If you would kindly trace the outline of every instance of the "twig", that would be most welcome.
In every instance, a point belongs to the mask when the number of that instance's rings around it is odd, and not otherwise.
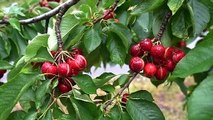
[[[114,4],[109,8],[109,10],[108,14],[105,14],[105,15],[94,20],[93,19],[93,24],[95,24],[102,20],[104,17],[110,14],[112,13],[110,12],[114,12],[118,4],[119,0],[115,0]]]
[[[130,83],[134,80],[139,73],[133,73],[133,75],[131,79],[126,83],[116,95],[107,102],[106,103],[103,108],[105,111],[106,109],[110,104],[111,106],[111,104],[116,98],[122,94],[125,89],[129,87]]]
[[[157,35],[157,39],[156,40],[160,41],[166,29],[166,27],[169,21],[171,16],[172,16],[172,12],[170,11],[167,13],[166,14],[160,27],[160,29]]]
[[[45,22],[45,29],[44,33],[48,33],[48,29],[49,23],[50,18],[47,18]]]
[[[51,10],[50,11],[35,17],[27,19],[21,20],[19,20],[19,23],[23,25],[28,24],[39,22],[39,21],[44,20],[53,16],[57,14],[62,7],[67,6],[71,6],[77,3],[79,0],[69,0],[67,1],[55,8]],[[6,19],[2,19],[4,20],[0,20],[0,24],[9,24],[9,21]]]

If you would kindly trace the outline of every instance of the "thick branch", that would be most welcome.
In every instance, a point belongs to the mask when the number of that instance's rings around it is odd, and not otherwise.
[[[44,20],[53,16],[57,14],[62,7],[67,6],[71,6],[77,3],[79,0],[69,0],[67,1],[55,8],[48,12],[32,18],[22,20],[18,21],[20,22],[20,24],[26,25],[24,24],[29,24],[38,22],[42,20]],[[7,20],[0,20],[0,24],[9,24],[9,21]]]
[[[121,89],[114,97],[107,102],[103,108],[105,111],[106,109],[109,105],[111,105],[112,102],[119,96],[123,93],[126,88],[128,88],[131,83],[136,77],[138,74],[139,73],[133,73],[133,76],[132,77]]]

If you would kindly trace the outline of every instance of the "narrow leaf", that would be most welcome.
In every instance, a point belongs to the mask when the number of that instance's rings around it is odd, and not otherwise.
[[[169,0],[167,4],[172,12],[173,16],[175,14],[182,5],[184,1],[185,0]]]

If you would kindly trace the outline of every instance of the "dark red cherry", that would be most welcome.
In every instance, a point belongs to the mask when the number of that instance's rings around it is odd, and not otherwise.
[[[130,69],[134,72],[140,72],[144,67],[144,61],[139,57],[132,57],[129,64]]]
[[[178,63],[185,55],[186,54],[182,51],[178,51],[180,52],[176,52],[175,55],[174,53],[172,59],[174,63]]]
[[[70,91],[71,89],[72,91],[72,87],[68,85],[62,84],[64,83],[59,83],[58,86],[59,91],[62,93],[66,93]]]
[[[165,80],[167,77],[169,73],[167,69],[163,67],[159,67],[157,70],[156,74],[155,75],[156,79],[159,80]]]
[[[157,68],[155,64],[151,63],[147,63],[146,65],[145,63],[144,72],[145,76],[150,77],[150,78],[154,76],[157,70]]]
[[[143,51],[150,51],[153,45],[151,39],[147,38],[144,39],[140,42],[140,46]]]
[[[163,58],[164,57],[165,49],[163,45],[154,45],[156,46],[152,46],[151,51],[150,50],[152,57],[157,58]]]
[[[134,45],[131,47],[130,52],[131,56],[141,56],[145,53],[141,50],[140,44],[135,44],[137,45]]]
[[[124,93],[121,100],[123,103],[127,103],[129,95],[128,93]]]
[[[114,17],[114,12],[113,12],[110,10],[106,10],[103,15],[103,19],[106,20],[110,19]]]
[[[174,69],[176,65],[172,60],[167,60],[165,64],[165,68],[169,71],[172,72]]]
[[[65,63],[62,63],[58,64],[57,68],[59,76],[67,77],[70,76],[71,71],[70,70],[69,64]]]
[[[57,73],[57,67],[51,63],[49,62],[44,62],[41,67],[41,72],[45,74],[46,77],[50,79],[54,77]]]

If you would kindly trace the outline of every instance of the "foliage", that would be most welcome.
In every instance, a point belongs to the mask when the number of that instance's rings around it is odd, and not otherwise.
[[[212,110],[212,69],[212,53],[213,32],[211,28],[213,24],[213,12],[212,8],[213,2],[207,0],[203,1],[195,0],[156,0],[122,0],[115,2],[111,0],[82,0],[70,8],[63,17],[60,25],[62,38],[66,50],[70,51],[74,48],[81,49],[88,62],[87,68],[77,76],[71,77],[76,84],[70,92],[64,93],[60,93],[57,87],[58,83],[58,79],[48,79],[40,71],[40,67],[35,67],[35,63],[47,61],[55,62],[50,51],[57,51],[58,47],[55,30],[56,22],[55,16],[49,18],[48,33],[45,32],[47,19],[29,24],[21,24],[19,20],[30,18],[40,15],[52,10],[60,4],[56,2],[50,2],[48,7],[42,7],[38,5],[39,0],[29,0],[21,4],[14,4],[0,11],[0,18],[8,21],[8,24],[1,23],[0,38],[0,69],[8,69],[7,83],[0,85],[0,120],[12,119],[16,120],[29,119],[39,119],[78,120],[164,120],[165,118],[163,114],[153,100],[152,96],[148,91],[142,90],[132,93],[130,90],[127,104],[122,101],[123,90],[128,88],[128,82],[135,77],[132,73],[120,75],[116,75],[113,73],[104,73],[98,77],[94,78],[88,75],[91,67],[98,67],[102,64],[117,64],[121,65],[129,64],[130,56],[129,50],[133,44],[140,41],[145,38],[156,38],[159,31],[165,15],[168,11],[172,11],[172,16],[167,24],[166,29],[162,37],[162,43],[166,46],[175,46],[183,40],[190,44],[205,31],[209,32],[207,36],[202,37],[194,49],[182,48],[187,54],[177,65],[166,81],[171,82],[178,81],[180,88],[185,88],[182,78],[193,75],[197,84],[191,92],[188,88],[187,103],[188,119],[191,120],[211,119],[213,115]],[[102,18],[104,11],[111,9],[115,9],[113,18],[107,20]],[[18,101],[24,110],[11,112],[14,106]],[[157,86],[165,81],[158,81],[154,78],[150,80]],[[105,95],[99,95],[97,91],[102,90]],[[114,101],[107,106],[110,100]],[[119,93],[116,88],[121,88]],[[99,1],[99,5],[95,4]]]

